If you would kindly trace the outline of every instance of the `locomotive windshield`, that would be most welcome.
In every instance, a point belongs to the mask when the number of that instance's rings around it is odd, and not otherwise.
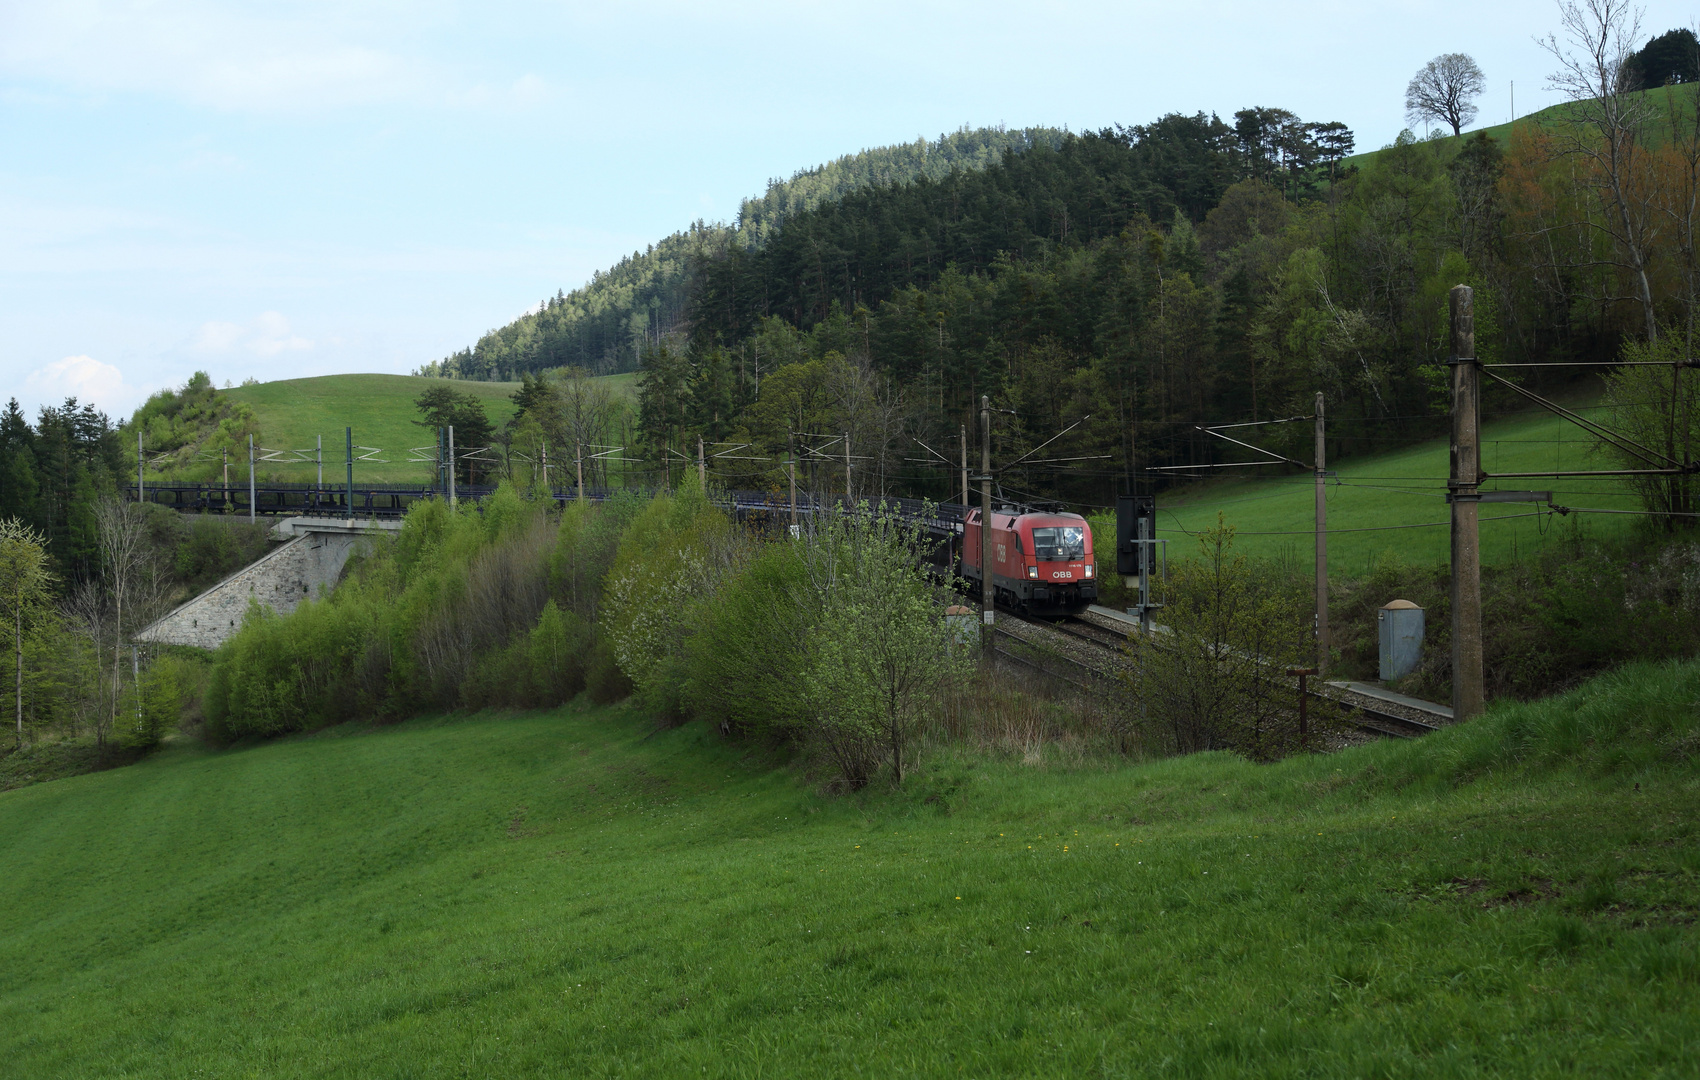
[[[1033,529],[1033,539],[1036,559],[1040,561],[1069,561],[1080,560],[1085,557],[1085,531],[1083,527],[1062,526],[1038,528]]]

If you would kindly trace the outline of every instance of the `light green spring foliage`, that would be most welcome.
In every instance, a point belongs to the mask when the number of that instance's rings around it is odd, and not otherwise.
[[[797,693],[796,673],[803,668],[808,635],[816,613],[800,543],[778,543],[761,546],[735,582],[703,611],[703,623],[687,644],[689,695],[701,717],[723,728],[770,736],[794,737],[803,731],[807,714]]]
[[[41,624],[49,602],[54,581],[45,537],[16,518],[0,519],[0,634],[10,645],[5,674],[13,692],[8,702],[18,741],[22,744],[26,719],[24,715],[20,682],[27,684],[29,671],[24,662],[27,635]]]
[[[695,474],[689,474],[676,493],[655,498],[626,528],[607,578],[607,600],[600,625],[621,669],[653,707],[665,712],[679,712],[686,636],[700,623],[703,605],[716,597],[723,581],[737,568],[747,550],[724,513],[710,503]]]
[[[219,655],[205,699],[209,728],[217,740],[282,734],[362,715],[404,717],[435,709],[554,704],[588,688],[594,701],[616,700],[634,691],[652,716],[679,721],[695,717],[792,739],[826,756],[848,787],[862,787],[887,763],[901,782],[914,739],[938,696],[964,675],[972,661],[945,631],[933,585],[916,564],[917,527],[879,509],[825,520],[801,542],[762,543],[733,524],[690,474],[677,492],[643,500],[628,495],[600,505],[573,505],[557,516],[505,486],[474,511],[452,511],[440,500],[416,503],[394,541],[379,539],[332,597],[310,600],[283,618],[256,607]]]
[[[971,668],[972,660],[946,631],[934,587],[916,563],[917,528],[879,509],[864,508],[853,516],[820,518],[800,539],[765,545],[744,562],[710,603],[697,607],[700,629],[687,643],[684,661],[688,699],[695,714],[725,727],[782,736],[812,751],[849,789],[864,787],[884,763],[901,782],[913,740],[935,702]]]
[[[546,526],[542,510],[504,485],[475,512],[470,506],[454,512],[440,499],[414,504],[397,539],[370,538],[368,551],[330,597],[308,599],[284,617],[253,606],[239,631],[219,651],[205,701],[209,729],[216,739],[272,735],[313,728],[359,715],[406,716],[427,708],[460,705],[460,682],[479,653],[505,647],[515,635],[529,634],[547,598],[543,595],[517,625],[510,607],[502,610],[493,631],[485,626],[473,649],[457,650],[467,624],[490,621],[487,603],[471,591],[480,580],[500,576],[499,557],[525,545],[536,546],[535,531]],[[521,686],[555,685],[554,673],[539,673]]]
[[[248,438],[261,439],[258,421],[251,405],[219,393],[206,372],[197,371],[181,388],[156,391],[134,414],[130,425],[141,429],[149,476],[208,482],[223,477],[222,464],[227,459],[232,467],[232,477],[246,476]],[[122,442],[129,480],[135,480],[136,436],[132,430]]]
[[[797,687],[811,731],[838,765],[842,778],[852,789],[866,785],[879,761],[888,761],[898,784],[903,780],[907,752],[932,704],[971,672],[970,653],[947,632],[934,588],[917,565],[915,553],[925,540],[920,527],[884,509],[864,506],[851,515],[825,517],[804,544],[803,560],[813,608]]]

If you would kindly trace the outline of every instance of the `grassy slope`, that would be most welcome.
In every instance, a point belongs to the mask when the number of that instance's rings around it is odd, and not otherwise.
[[[1386,551],[1418,565],[1445,562],[1449,556],[1448,507],[1443,498],[1449,468],[1448,441],[1442,438],[1384,454],[1346,459],[1328,490],[1329,562],[1342,575],[1359,575]],[[1314,482],[1309,476],[1287,474],[1203,484],[1159,495],[1159,537],[1169,540],[1171,558],[1196,552],[1190,535],[1215,524],[1218,512],[1237,529],[1236,550],[1268,555],[1287,553],[1305,563],[1312,557],[1314,529]],[[1488,473],[1611,468],[1580,429],[1546,412],[1516,415],[1483,425],[1483,467]],[[1492,504],[1481,507],[1483,561],[1496,563],[1527,555],[1551,543],[1575,522],[1599,537],[1621,534],[1639,519],[1632,516],[1526,517],[1538,508],[1529,504]],[[1553,490],[1560,505],[1606,509],[1640,509],[1640,501],[1615,478],[1553,478],[1490,481],[1483,490]],[[1362,532],[1348,530],[1439,522],[1435,527]],[[1098,527],[1113,535],[1113,519],[1103,519]]]
[[[1257,767],[1219,754],[1109,769],[1038,768],[937,754],[903,794],[826,800],[697,725],[656,735],[628,713],[573,711],[356,728],[220,754],[181,746],[135,767],[0,793],[0,1071],[19,1076],[858,1075],[1685,1076],[1700,1036],[1694,750],[1700,667],[1637,670],[1539,706],[1517,706],[1429,740]],[[1550,762],[1508,767],[1512,749]]]
[[[1655,142],[1664,142],[1670,138],[1672,115],[1692,107],[1693,102],[1683,100],[1700,94],[1700,87],[1691,84],[1667,86],[1639,93],[1653,109],[1651,130]],[[1481,131],[1503,144],[1509,141],[1513,128],[1532,124],[1559,125],[1573,114],[1575,107],[1566,101],[1531,113],[1523,114],[1513,121],[1474,127],[1457,136],[1439,136],[1436,141],[1444,145],[1471,138]],[[1380,150],[1370,150],[1347,157],[1346,163],[1362,166]],[[1487,115],[1503,115],[1500,103],[1481,106]]]
[[[255,408],[263,438],[269,447],[294,449],[313,448],[315,435],[324,437],[326,478],[340,481],[344,474],[344,427],[352,425],[355,444],[381,448],[388,464],[356,463],[356,480],[427,482],[433,474],[430,463],[407,463],[409,448],[432,445],[433,433],[412,423],[419,416],[413,402],[425,387],[436,381],[412,376],[381,374],[358,374],[283,380],[221,391]],[[480,395],[493,422],[499,427],[513,416],[512,396],[519,383],[455,381],[453,387]],[[310,481],[315,473],[311,465],[271,466],[278,479]],[[635,399],[635,375],[607,376],[606,383],[622,398]]]

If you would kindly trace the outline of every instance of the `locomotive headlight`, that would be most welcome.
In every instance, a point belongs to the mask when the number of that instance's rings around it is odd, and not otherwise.
[[[1084,576],[1088,578],[1093,577],[1093,572],[1094,570],[1093,565],[1088,563],[1084,568]]]
[[[1027,567],[1027,576],[1031,579],[1037,579],[1038,575],[1038,567],[1035,565],[1031,565]]]

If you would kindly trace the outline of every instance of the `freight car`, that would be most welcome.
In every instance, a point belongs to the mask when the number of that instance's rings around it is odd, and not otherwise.
[[[1065,513],[994,512],[991,517],[991,553],[995,602],[1040,617],[1062,616],[1082,612],[1097,600],[1097,571],[1089,523],[1080,515]],[[981,581],[981,510],[973,509],[966,514],[963,532],[961,576],[973,584],[977,595]]]

